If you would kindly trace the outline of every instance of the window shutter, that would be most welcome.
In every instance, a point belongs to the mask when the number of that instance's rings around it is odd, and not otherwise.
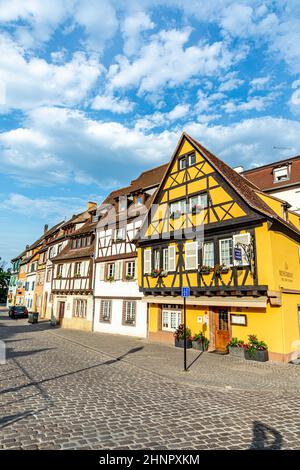
[[[168,247],[168,271],[175,271],[176,269],[176,247],[175,245],[171,245],[169,246]]]
[[[117,280],[121,280],[123,276],[123,260],[119,260],[116,262],[115,269],[115,279]]]
[[[134,321],[134,327],[136,323],[136,306],[137,302],[135,301],[133,301],[133,307]]]
[[[238,248],[239,246],[238,245],[239,243],[243,245],[250,245],[250,233],[247,233],[243,234],[233,235],[233,248]],[[239,266],[249,265],[249,261],[246,255],[244,249],[240,247],[241,249],[242,257],[242,261],[234,259],[234,265]]]
[[[99,321],[101,322],[103,321],[104,309],[103,300],[101,300],[100,303],[100,317]]]
[[[99,280],[102,281],[105,279],[105,263],[100,263],[99,274]]]
[[[188,242],[190,243],[185,243],[185,269],[188,270],[194,270],[198,268],[198,243],[196,242]]]
[[[144,252],[144,274],[149,274],[151,271],[151,249],[145,249]]]
[[[125,301],[123,301],[122,312],[122,324],[125,325],[126,323],[126,308],[127,302]]]

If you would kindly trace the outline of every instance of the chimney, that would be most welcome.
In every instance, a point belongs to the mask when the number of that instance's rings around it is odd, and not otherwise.
[[[97,203],[95,202],[89,201],[87,204],[87,211],[89,211],[93,209],[96,209],[97,205]]]
[[[233,168],[235,172],[236,170],[237,174],[238,172],[239,174],[244,172],[244,170],[243,166],[240,166]]]
[[[44,227],[44,232],[45,234],[48,230],[48,224],[45,224]]]

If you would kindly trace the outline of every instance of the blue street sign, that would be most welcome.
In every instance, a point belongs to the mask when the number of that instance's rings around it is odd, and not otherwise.
[[[234,248],[234,259],[238,261],[242,261],[242,250],[239,248]]]
[[[188,287],[182,287],[181,296],[184,297],[189,297],[190,295],[190,288]]]

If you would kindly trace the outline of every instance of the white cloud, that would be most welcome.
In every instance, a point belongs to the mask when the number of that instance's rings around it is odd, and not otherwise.
[[[243,120],[227,126],[223,125],[210,125],[199,123],[191,123],[185,126],[185,130],[196,139],[222,159],[233,166],[240,164],[244,165],[245,168],[249,168],[255,165],[260,165],[283,158],[300,153],[300,145],[299,140],[300,124],[298,121],[266,116],[264,117]],[[274,146],[288,147],[290,150],[274,151]]]
[[[46,221],[56,219],[62,220],[68,217],[85,209],[87,200],[77,197],[60,197],[38,198],[31,198],[18,193],[10,193],[7,198],[0,202],[0,210],[23,215],[30,217],[38,215],[38,218]],[[94,202],[100,202],[99,200]]]
[[[122,100],[122,99],[111,96],[105,95],[101,96],[99,95],[94,98],[92,105],[92,109],[99,110],[107,110],[117,114],[121,114],[128,113],[132,111],[135,105],[133,102],[131,102],[126,98]]]
[[[154,28],[154,24],[147,13],[140,11],[132,15],[127,16],[124,21],[121,29],[123,34],[124,40],[124,51],[126,55],[133,55],[137,53],[140,47],[141,40],[141,36],[142,32]]]
[[[295,90],[292,94],[289,102],[291,110],[295,113],[298,114],[300,110],[300,78],[292,83],[292,89]]]
[[[188,119],[188,114],[190,109],[190,105],[186,104],[177,104],[171,111],[163,113],[164,112],[156,112],[151,115],[147,115],[135,121],[135,130],[147,130],[152,129],[156,127],[165,127],[169,125],[174,121],[183,120],[183,118]]]
[[[250,86],[250,91],[253,92],[253,91],[265,89],[267,84],[269,84],[271,77],[269,76],[264,76],[266,77],[262,77],[256,78],[251,80],[249,84]]]
[[[2,35],[0,38],[0,71],[1,79],[6,91],[4,108],[2,112],[11,108],[20,109],[26,109],[38,106],[51,104],[60,105],[73,105],[82,102],[87,96],[89,92],[96,82],[103,69],[96,56],[92,55],[88,56],[82,52],[78,52],[74,53],[71,60],[61,65],[53,64],[46,62],[46,60],[35,57],[28,57],[23,49],[15,44],[8,36]]]
[[[222,92],[232,91],[240,87],[244,82],[244,80],[236,78],[231,78],[226,81],[222,83],[219,87],[219,91]]]
[[[118,56],[115,63],[110,67],[108,77],[110,80],[110,87],[114,89],[121,89],[133,87],[137,87],[139,96],[146,92],[153,92],[164,87],[181,85],[193,77],[198,76],[206,77],[218,75],[223,70],[228,68],[234,63],[240,60],[244,55],[244,50],[234,53],[229,51],[226,43],[221,42],[217,42],[210,44],[204,44],[185,47],[191,33],[191,29],[187,28],[183,30],[177,30],[161,31],[157,34],[151,36],[149,43],[141,48],[139,56],[130,62],[125,56]]]
[[[131,173],[132,176],[147,164],[153,165],[165,158],[176,139],[176,133],[169,131],[165,131],[158,134],[150,133],[146,135],[141,130],[129,127],[113,121],[106,122],[89,119],[83,112],[61,108],[46,107],[48,108],[38,108],[30,112],[27,121],[23,127],[0,134],[0,144],[1,172],[8,174],[23,182],[41,182],[41,173],[43,177],[43,184],[66,184],[74,180],[83,184],[92,184],[110,188],[124,182],[124,176]]]
[[[270,93],[269,95],[263,96],[254,96],[249,98],[244,102],[239,102],[229,101],[222,105],[221,104],[221,108],[227,113],[231,114],[236,112],[247,111],[252,111],[254,110],[259,112],[264,110],[274,101],[275,97],[275,93]]]
[[[114,37],[118,27],[118,21],[114,4],[109,0],[101,0],[100,2],[97,0],[80,0],[75,2],[74,7],[74,18],[77,23],[85,29],[86,35],[86,46],[92,50],[101,51],[105,45],[106,41],[107,41]]]

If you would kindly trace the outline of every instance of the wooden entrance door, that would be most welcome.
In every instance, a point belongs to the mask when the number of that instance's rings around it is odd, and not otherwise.
[[[65,302],[59,302],[59,319],[58,317],[59,324],[61,324],[64,317],[65,307]]]
[[[230,339],[229,322],[229,317],[228,310],[226,309],[219,309],[215,314],[215,346],[216,350],[224,352],[226,351],[226,347]]]

